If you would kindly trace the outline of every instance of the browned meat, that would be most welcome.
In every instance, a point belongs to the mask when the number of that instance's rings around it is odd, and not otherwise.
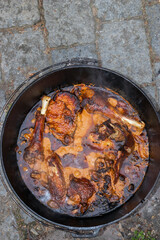
[[[98,93],[94,95],[92,99],[87,99],[83,104],[89,112],[100,111],[105,114],[108,118],[113,119],[118,122],[114,124],[113,124],[109,121],[107,121],[100,126],[98,126],[98,129],[96,133],[94,132],[91,136],[90,134],[88,139],[89,141],[89,145],[93,147],[101,149],[108,148],[113,148],[117,150],[117,151],[120,150],[120,155],[115,162],[114,167],[114,183],[116,183],[118,179],[119,175],[120,169],[126,157],[130,155],[134,149],[134,139],[132,134],[128,129],[128,127],[132,126],[140,130],[141,131],[144,127],[144,123],[129,118],[122,115],[117,111],[113,107],[112,105],[106,103],[103,97],[98,94]],[[109,139],[114,140],[115,146],[113,146],[109,140]]]
[[[43,137],[44,127],[45,119],[45,115],[50,99],[50,97],[44,96],[42,99],[42,108],[40,113],[39,110],[36,114],[36,120],[34,129],[30,143],[28,147],[24,150],[24,154],[23,156],[24,160],[30,164],[34,164],[36,160],[38,161],[42,161],[44,160],[43,147],[42,143]]]
[[[93,129],[84,142],[84,144],[86,144],[92,148],[92,149],[102,151],[107,153],[113,150],[116,155],[115,158],[113,167],[114,173],[114,183],[116,183],[118,179],[119,175],[120,169],[126,157],[130,155],[134,149],[134,139],[131,132],[128,130],[127,126],[124,126],[117,123],[112,123],[109,118],[108,120],[99,125],[98,125]],[[105,172],[106,168],[103,166],[102,170]]]
[[[100,111],[108,117],[112,119],[112,118],[124,123],[126,125],[130,127],[134,127],[138,130],[141,131],[144,129],[145,125],[146,124],[142,121],[138,121],[130,118],[123,115],[117,110],[108,102],[108,104],[105,100],[105,98],[98,93],[97,93],[91,98],[93,99],[86,99],[82,102],[82,106],[86,108],[88,112]]]
[[[29,146],[24,150],[24,154],[23,156],[24,160],[30,164],[34,164],[36,160],[43,161],[44,159],[43,148],[42,144],[43,134],[44,128],[45,116],[40,114],[40,112],[37,112],[36,117],[36,121],[33,134]]]
[[[116,183],[118,179],[121,167],[125,159],[133,152],[135,143],[134,139],[131,133],[131,132],[128,131],[126,134],[126,138],[125,143],[121,151],[120,157],[117,159],[114,165],[114,182],[116,185]]]
[[[72,175],[74,174],[70,175],[70,185],[68,191],[68,196],[73,198],[75,196],[78,194],[80,198],[79,205],[80,203],[80,209],[81,213],[83,213],[87,210],[88,206],[88,201],[93,195],[95,191],[94,187],[89,180],[83,177],[81,178],[77,178]]]
[[[89,87],[84,84],[79,84],[81,85],[75,85],[71,92],[72,93],[73,93],[77,96],[81,103],[83,100],[83,99],[88,98],[92,98],[95,92]]]
[[[59,205],[63,203],[65,199],[66,195],[66,185],[64,176],[63,171],[63,169],[60,158],[59,157],[56,153],[54,153],[47,159],[48,165],[48,184],[49,190],[51,194],[54,201]]]
[[[73,135],[75,131],[76,127],[76,114],[79,110],[80,108],[80,104],[78,98],[74,95],[68,92],[58,92],[55,97],[54,100],[51,100],[48,108],[46,118],[47,116],[47,122],[54,136],[58,139],[62,141],[65,145],[69,145],[73,140]]]
[[[107,115],[107,117],[112,118],[114,118],[115,117],[113,112],[109,109],[105,100],[105,98],[98,93],[96,92],[93,96],[92,98],[85,98],[82,102],[82,106],[86,108],[87,111],[93,113],[91,112],[99,111]]]
[[[99,125],[96,125],[94,129],[90,132],[86,140],[86,142],[83,142],[92,148],[95,149],[102,151],[107,151],[111,149],[115,149],[117,151],[124,145],[125,141],[125,134],[126,130],[124,131],[122,127],[118,124],[112,124],[110,120],[109,118],[108,120]]]

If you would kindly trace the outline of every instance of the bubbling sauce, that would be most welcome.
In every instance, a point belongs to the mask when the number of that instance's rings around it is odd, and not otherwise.
[[[145,124],[141,121],[137,111],[131,106],[131,104],[118,94],[110,89],[106,89],[80,84],[57,91],[48,94],[51,98],[48,108],[43,121],[39,124],[44,124],[41,130],[41,136],[35,137],[36,133],[35,128],[37,121],[36,113],[41,111],[42,105],[41,99],[30,111],[21,126],[18,137],[16,150],[19,169],[25,183],[29,189],[40,202],[57,212],[63,213],[74,216],[82,216],[86,217],[99,215],[108,212],[126,202],[137,190],[140,186],[145,175],[149,159],[149,150],[147,132],[145,128]],[[26,161],[25,154],[26,148],[32,144],[34,136],[40,146],[41,152],[43,152],[43,160],[36,158],[32,161]]]

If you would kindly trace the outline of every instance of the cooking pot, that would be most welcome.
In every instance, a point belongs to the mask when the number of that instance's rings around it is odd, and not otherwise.
[[[22,84],[14,93],[11,97],[3,112],[3,116],[6,110],[10,107],[3,124],[1,136],[1,164],[4,183],[7,188],[11,193],[14,199],[22,208],[44,224],[53,225],[62,229],[70,231],[79,237],[93,237],[97,235],[102,227],[115,222],[127,216],[143,203],[158,179],[160,167],[160,124],[157,111],[148,97],[134,82],[120,74],[108,69],[97,66],[96,61],[88,60],[83,60],[79,61],[74,60],[73,62],[67,62],[51,66],[37,73]],[[17,139],[20,127],[24,119],[34,104],[38,102],[42,95],[50,93],[56,89],[80,83],[93,84],[98,87],[109,88],[117,92],[132,104],[132,105],[138,112],[142,120],[145,122],[149,140],[149,152],[150,156],[149,165],[143,183],[133,196],[124,204],[117,208],[100,216],[92,217],[72,217],[64,214],[56,213],[38,201],[26,186],[22,178],[18,167],[15,149],[17,143]]]

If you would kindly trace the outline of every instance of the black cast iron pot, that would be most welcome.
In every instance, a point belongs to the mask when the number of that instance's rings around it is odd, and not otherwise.
[[[4,177],[5,184],[12,194],[13,197],[20,206],[34,217],[43,223],[56,226],[62,229],[68,230],[76,233],[78,237],[92,237],[96,236],[101,228],[107,225],[115,222],[127,216],[143,202],[155,184],[155,183],[158,178],[160,166],[160,125],[157,112],[149,99],[141,89],[137,85],[127,78],[113,71],[96,66],[91,62],[90,66],[87,62],[81,62],[81,64],[63,63],[58,66],[52,66],[36,74],[31,78],[19,87],[19,91],[24,88],[16,98],[10,108],[5,119],[2,130],[1,139],[1,160],[2,170]],[[124,204],[118,208],[110,212],[103,215],[89,218],[79,217],[73,217],[56,213],[40,203],[28,189],[22,179],[17,163],[15,148],[20,127],[26,115],[37,101],[38,102],[42,95],[47,94],[58,88],[80,83],[91,84],[94,84],[95,86],[106,87],[116,91],[131,103],[139,113],[141,118],[146,124],[149,140],[150,156],[150,160],[148,169],[146,175],[142,184],[136,193]]]

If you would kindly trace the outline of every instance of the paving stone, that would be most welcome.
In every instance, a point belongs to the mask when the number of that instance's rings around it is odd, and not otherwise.
[[[6,28],[16,26],[22,26],[28,24],[33,24],[39,21],[40,20],[40,16],[38,8],[38,1],[36,0],[32,0],[28,1],[24,0],[15,0],[9,1],[11,0],[7,0],[3,1],[0,1],[0,28]]]
[[[141,0],[133,0],[135,1],[129,0],[118,0],[120,1],[114,0],[94,0],[94,5],[97,9],[97,15],[103,22],[103,20],[107,20],[120,19],[133,17],[142,15],[142,5]]]
[[[135,81],[140,84],[147,82],[152,82],[152,73],[150,61],[149,54],[143,22],[139,20],[132,20],[128,21],[109,23],[104,23],[100,32],[99,33],[99,40],[98,38],[99,45],[99,49],[103,66],[117,71],[125,75],[131,77]]]
[[[1,215],[0,222],[0,239],[3,240],[19,240],[19,233],[18,233],[16,221],[14,216],[12,212],[12,208],[14,205],[14,203],[12,201],[5,197],[1,197],[0,195],[0,217]]]
[[[0,102],[1,100],[0,109],[0,113],[2,109],[5,104],[6,100],[5,102],[5,93],[1,88],[0,91]]]
[[[120,222],[121,225],[123,230],[122,234],[124,235],[124,240],[131,240],[134,236],[134,232],[137,231],[139,232],[142,231],[146,233],[149,231],[155,230],[157,227],[157,225],[153,226],[151,220],[146,219],[141,216],[141,214],[137,213],[137,214],[130,217]],[[154,235],[152,235],[152,237],[156,237],[154,236],[157,235],[158,228]],[[138,237],[137,240],[139,239]],[[160,238],[155,238],[158,239]]]
[[[5,197],[7,194],[7,192],[2,182],[1,177],[0,178],[0,198],[3,197]]]
[[[5,93],[3,89],[2,75],[0,70],[0,102],[1,100],[0,109],[0,115],[1,117],[1,112],[3,108],[3,107],[5,104],[6,103],[5,98]],[[2,125],[1,124],[2,120],[0,117],[0,132],[1,130]],[[1,193],[1,179],[0,181],[0,195]]]
[[[155,79],[160,82],[160,62],[156,62],[154,65],[155,73]]]
[[[25,224],[28,224],[34,221],[34,219],[23,211],[24,210],[20,210],[20,215],[22,219],[23,219]]]
[[[154,233],[156,235],[160,238],[160,231],[159,233],[160,225],[160,186],[160,179],[159,179],[153,191],[155,191],[154,192],[150,194],[147,198],[148,198],[148,200],[144,206],[139,212],[144,219],[150,224],[150,228]]]
[[[160,0],[145,0],[145,2],[151,4],[149,3],[154,4],[155,4],[160,2]]]
[[[159,179],[154,187],[154,188],[151,193],[147,196],[147,198],[141,207],[140,207],[133,213],[130,216],[125,219],[120,221],[119,226],[120,231],[124,234],[124,239],[131,239],[133,236],[135,230],[146,232],[150,231],[152,233],[152,237],[156,237],[157,240],[159,240],[160,238],[159,227],[160,229],[160,179]]]
[[[74,58],[90,58],[97,59],[96,49],[94,44],[90,44],[90,45],[81,46],[73,47],[68,49],[54,50],[52,52],[52,57],[53,63],[61,62],[73,59]]]
[[[46,235],[45,240],[52,240],[50,239],[54,240],[58,240],[56,239],[61,240],[69,240],[73,238],[71,236],[69,237],[66,236],[66,232],[65,231],[55,230],[50,229],[48,232],[47,237]]]
[[[147,6],[146,9],[147,16],[148,18],[149,28],[151,40],[152,47],[156,57],[160,59],[160,4],[158,4],[151,6]]]
[[[33,73],[44,68],[49,65],[50,65],[47,54],[45,52],[45,45],[42,32],[39,30],[36,31],[30,28],[21,33],[17,32],[12,34],[8,33],[2,36],[1,53],[1,67],[4,74],[6,89],[6,91],[8,87],[11,91],[15,88]]]
[[[95,238],[95,240],[103,240],[107,239],[118,240],[123,240],[123,238],[120,232],[119,230],[118,232],[118,229],[117,224],[113,224],[113,225],[107,227],[103,234]]]
[[[156,107],[157,107],[156,96],[156,85],[149,85],[145,87],[142,87],[142,89],[146,94],[155,106]]]
[[[94,23],[92,14],[90,6],[90,1],[88,0],[78,1],[80,0],[58,0],[60,1],[45,0],[43,3],[45,15],[46,22],[46,26],[48,30],[49,34],[49,43],[51,47],[61,46],[66,46],[77,43],[81,44],[85,43],[89,43],[94,41]]]
[[[155,99],[155,86],[153,85],[149,85],[147,86],[142,88],[143,91],[147,94],[149,98],[154,99]]]
[[[159,109],[160,107],[160,62],[156,62],[158,63],[155,63],[155,76],[157,88],[158,99]]]

